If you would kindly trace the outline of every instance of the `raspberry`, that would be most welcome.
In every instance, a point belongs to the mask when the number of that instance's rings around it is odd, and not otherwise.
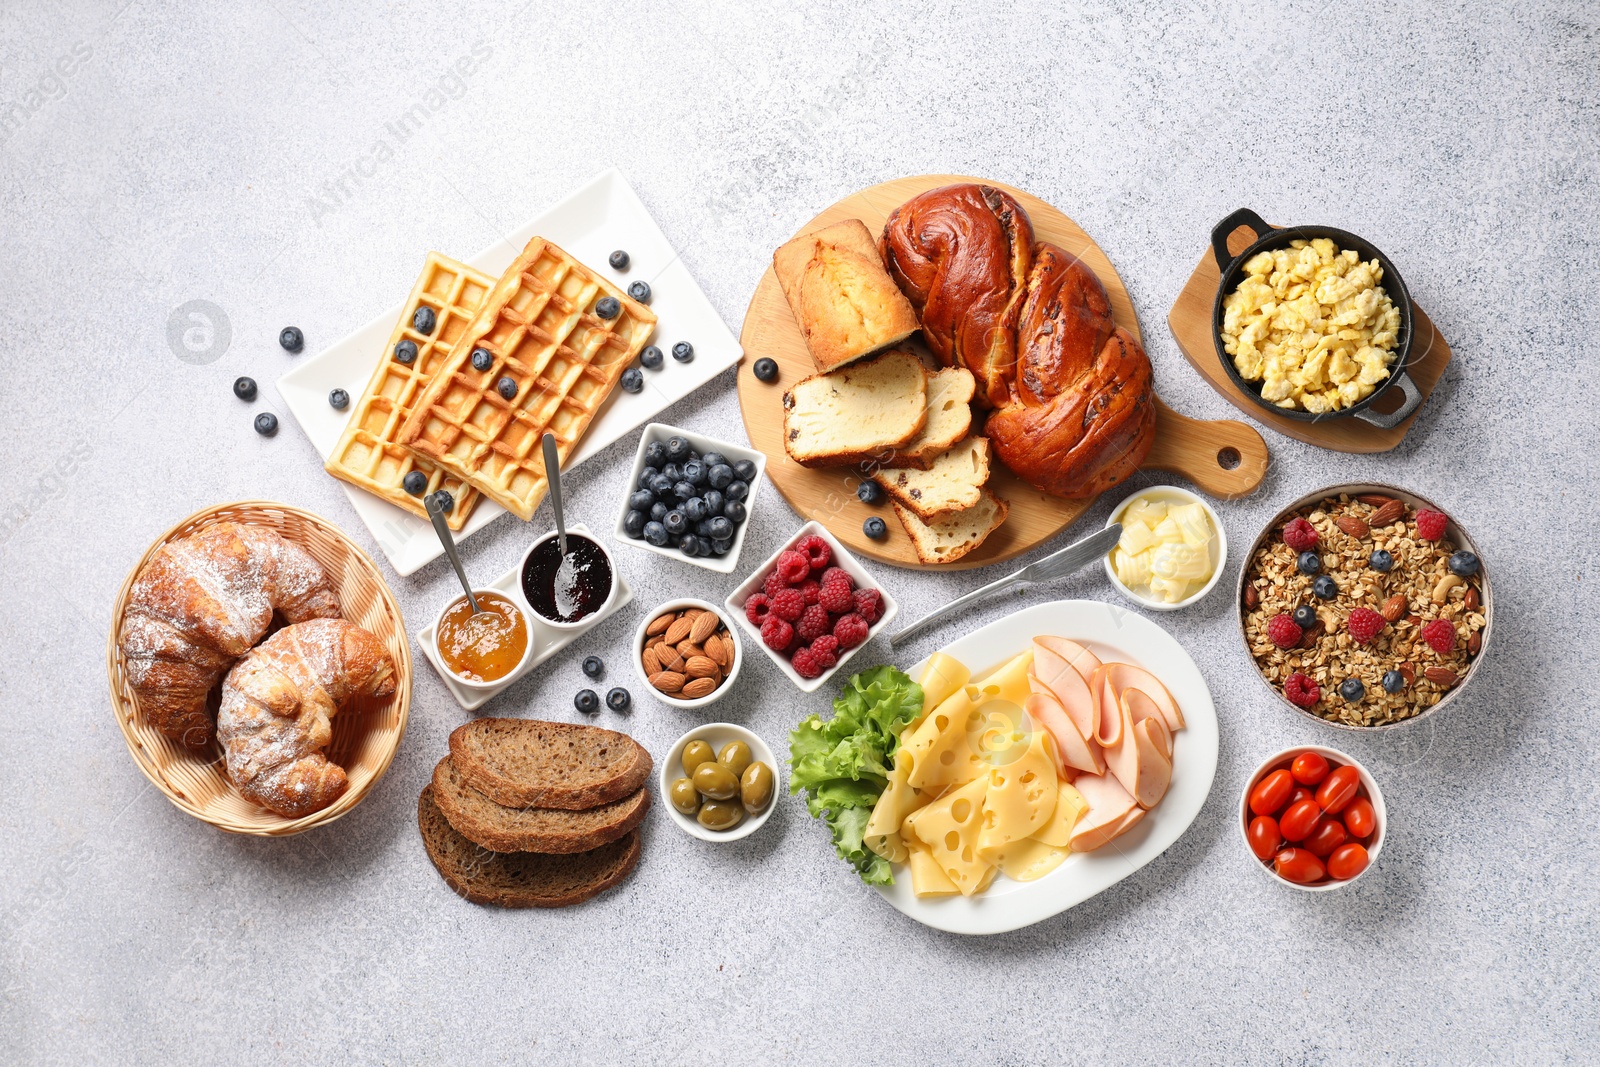
[[[1425,624],[1420,631],[1420,637],[1439,655],[1447,655],[1454,650],[1457,636],[1454,624],[1447,620],[1438,619]]]
[[[853,594],[853,604],[855,612],[863,617],[869,625],[877,623],[882,615],[883,600],[881,592],[876,589],[856,589]]]
[[[811,572],[809,562],[803,553],[791,549],[781,553],[776,562],[776,571],[787,585],[798,585],[809,577]]]
[[[800,618],[806,607],[803,593],[797,588],[786,588],[779,591],[771,597],[771,612],[783,619],[791,622]]]
[[[807,607],[801,617],[797,626],[797,632],[803,641],[814,642],[824,634],[831,634],[833,624],[828,612],[817,603]]]
[[[803,678],[810,679],[820,677],[825,668],[820,664],[808,648],[800,648],[792,657],[791,664],[798,675]]]
[[[801,591],[808,606],[818,604],[820,595],[820,582],[813,578],[807,580],[796,587]]]
[[[1421,539],[1429,541],[1438,541],[1444,537],[1447,529],[1448,519],[1444,513],[1427,509],[1419,509],[1414,517],[1418,535]]]
[[[761,624],[761,636],[764,644],[775,651],[784,652],[787,648],[794,635],[792,624],[774,614],[769,614]]]
[[[763,581],[762,590],[769,598],[782,589],[790,587],[778,570],[774,569]]]
[[[848,576],[838,571],[839,576],[829,578],[821,583],[819,595],[819,605],[832,614],[841,614],[851,612],[854,607],[853,591]]]
[[[1303,673],[1295,672],[1284,683],[1284,696],[1291,702],[1303,708],[1311,709],[1319,700],[1321,695],[1319,686]]]
[[[1279,614],[1271,619],[1268,624],[1267,630],[1269,638],[1277,647],[1285,649],[1294,647],[1301,639],[1304,631],[1288,614]]]
[[[809,647],[810,654],[824,670],[832,669],[838,662],[838,654],[840,647],[838,639],[828,634],[816,638]]]
[[[831,547],[821,536],[813,534],[802,538],[794,547],[793,551],[797,551],[807,558],[810,569],[813,574],[821,572],[828,566],[832,559]]]
[[[854,584],[848,573],[843,568],[836,566],[832,566],[825,569],[819,577],[819,581],[826,586],[828,581],[842,578],[850,583],[853,589]]]
[[[868,638],[869,626],[861,616],[852,612],[844,615],[835,622],[833,636],[837,638],[841,649],[850,649],[859,645]]]
[[[1304,517],[1296,517],[1287,523],[1282,530],[1282,540],[1291,548],[1298,553],[1312,550],[1319,544],[1319,536],[1314,528]]]
[[[1367,608],[1357,608],[1352,610],[1346,622],[1347,631],[1358,644],[1365,645],[1372,641],[1385,627],[1387,623],[1383,616],[1377,612]]]
[[[758,592],[751,595],[747,600],[745,610],[747,618],[752,625],[761,626],[771,610],[769,597],[764,593]]]

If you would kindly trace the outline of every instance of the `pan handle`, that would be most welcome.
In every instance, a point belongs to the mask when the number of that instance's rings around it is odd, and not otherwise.
[[[1219,222],[1212,231],[1212,244],[1214,255],[1220,271],[1225,273],[1234,258],[1227,248],[1227,240],[1230,234],[1241,225],[1247,226],[1253,231],[1256,240],[1273,229],[1252,210],[1247,208],[1240,208],[1231,213]]]
[[[1367,408],[1354,413],[1356,417],[1381,429],[1393,429],[1413,413],[1424,400],[1421,391],[1404,370],[1398,370],[1393,385],[1406,396],[1401,406],[1393,412],[1385,414]]]

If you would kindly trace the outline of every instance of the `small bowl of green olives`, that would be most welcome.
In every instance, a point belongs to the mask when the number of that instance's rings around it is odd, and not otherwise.
[[[711,723],[691,730],[676,741],[658,768],[660,793],[667,799],[670,816],[682,831],[702,840],[723,842],[741,839],[761,828],[772,812],[779,792],[778,765],[769,747],[753,732],[731,723]]]

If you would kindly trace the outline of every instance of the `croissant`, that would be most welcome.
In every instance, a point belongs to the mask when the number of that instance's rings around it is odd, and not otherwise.
[[[340,614],[340,601],[329,577],[311,555],[270,529],[236,523],[218,523],[162,547],[136,578],[131,590],[119,642],[129,680],[144,715],[162,734],[192,749],[208,745],[213,727],[207,708],[208,695],[228,668],[263,638],[276,610],[290,623]]]
[[[931,189],[900,206],[889,217],[879,245],[888,269],[920,314],[925,341],[945,366],[967,366],[979,381],[976,401],[992,410],[984,429],[1001,461],[1020,477],[1045,492],[1068,498],[1093,496],[1125,479],[1144,461],[1153,442],[1155,417],[1151,364],[1137,339],[1114,324],[1108,295],[1095,274],[1069,252],[1035,239],[1026,210],[1003,191],[970,183]]]
[[[248,798],[287,818],[297,818],[322,809],[344,793],[349,783],[344,769],[328,759],[324,752],[332,738],[331,719],[353,699],[389,697],[395,690],[394,663],[377,636],[343,619],[318,619],[285,627],[239,661],[225,678],[217,725],[229,780]]]

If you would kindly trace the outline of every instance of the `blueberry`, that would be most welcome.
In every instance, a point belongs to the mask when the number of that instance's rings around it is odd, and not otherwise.
[[[1299,572],[1306,575],[1315,575],[1321,571],[1321,562],[1320,555],[1314,551],[1304,551],[1298,555],[1296,563]]]
[[[712,553],[716,556],[722,556],[728,554],[732,548],[732,540],[714,540],[712,543]]]
[[[1405,687],[1405,677],[1399,670],[1390,670],[1383,675],[1382,682],[1382,687],[1386,693],[1395,694],[1401,692]]]
[[[715,466],[728,463],[727,459],[722,453],[714,451],[708,451],[699,457],[708,469]]]
[[[486,349],[480,347],[473,350],[470,357],[473,368],[480,372],[486,372],[491,369],[493,362],[493,355]]]
[[[710,519],[710,537],[714,540],[727,540],[732,538],[735,531],[732,523],[727,517],[720,516]]]
[[[647,282],[641,280],[631,283],[628,289],[628,295],[637,302],[649,304],[652,294],[651,288]]]
[[[683,512],[676,510],[670,510],[662,521],[667,533],[674,536],[683,534],[688,526],[688,521]]]
[[[328,400],[331,406],[338,410],[343,410],[349,405],[349,396],[346,390],[339,388],[335,388],[329,392]]]
[[[728,501],[722,510],[723,515],[732,523],[737,525],[744,522],[747,516],[747,510],[744,504],[738,501]]]
[[[708,538],[712,538],[712,520],[708,518],[694,524],[694,532],[698,537]]]
[[[426,491],[428,483],[428,476],[419,470],[412,470],[405,475],[402,481],[402,487],[409,494],[413,496],[420,496]]]
[[[681,466],[677,463],[673,462],[668,462],[661,467],[661,474],[669,479],[674,483],[680,480],[682,476]]]
[[[668,506],[664,503],[657,501],[650,506],[649,513],[650,519],[657,522],[661,522],[669,512]]]
[[[254,418],[254,428],[257,433],[264,436],[271,436],[276,433],[278,426],[277,416],[270,412],[262,412]]]
[[[611,267],[616,270],[621,271],[628,269],[630,262],[630,255],[624,250],[614,250],[609,256],[608,261]]]
[[[453,496],[449,491],[441,489],[432,494],[432,498],[437,502],[439,511],[443,513],[448,513],[453,509],[455,502]]]
[[[1450,556],[1448,562],[1449,571],[1462,578],[1469,578],[1475,575],[1479,569],[1479,561],[1475,554],[1467,550],[1459,550]]]
[[[405,365],[409,365],[415,362],[418,352],[416,344],[408,339],[403,339],[394,346],[394,356],[397,361]]]
[[[688,440],[681,436],[672,436],[666,443],[666,452],[669,459],[679,463],[687,458],[691,450],[691,446]]]
[[[291,353],[297,353],[302,350],[304,342],[303,334],[298,328],[291,326],[285,328],[280,332],[279,339],[280,346],[285,350]]]
[[[610,320],[616,318],[622,308],[620,302],[617,298],[610,296],[601,297],[596,303],[594,310],[596,315],[602,319]]]
[[[867,479],[858,486],[856,494],[861,502],[870,505],[875,505],[881,502],[884,494],[882,488],[875,480]]]
[[[703,498],[694,496],[684,503],[682,510],[686,518],[692,522],[699,522],[707,518],[709,513]]]
[[[664,472],[655,478],[650,487],[657,499],[670,498],[675,481]]]
[[[644,511],[648,510],[654,501],[653,494],[646,490],[637,490],[629,496],[629,509]]]
[[[651,484],[660,473],[655,467],[647,466],[641,470],[640,476],[637,482],[637,488],[644,491],[649,492]]]
[[[699,460],[691,459],[683,464],[681,474],[683,479],[698,487],[706,484],[707,474],[706,464]]]
[[[1320,599],[1330,600],[1337,596],[1339,591],[1338,586],[1334,579],[1328,575],[1319,575],[1313,583],[1313,591]]]
[[[779,375],[779,368],[775,361],[770,358],[764,357],[755,361],[751,371],[758,380],[769,383],[775,381]]]
[[[723,491],[728,500],[743,500],[747,498],[749,490],[748,484],[744,481],[736,479],[728,484],[728,485]]]
[[[631,508],[625,515],[623,521],[623,529],[626,535],[635,539],[640,538],[647,520],[645,512]]]
[[[883,519],[877,516],[871,516],[863,524],[863,531],[866,536],[874,540],[881,540],[887,537],[887,526]]]
[[[660,441],[652,441],[645,447],[644,456],[646,464],[659,469],[667,460],[665,444]]]
[[[581,668],[584,674],[592,679],[598,679],[604,674],[604,663],[601,657],[597,655],[589,655],[584,658],[581,664]]]
[[[631,697],[628,690],[622,687],[614,687],[609,690],[605,699],[607,707],[616,712],[622,712],[628,709],[631,702]]]
[[[1390,571],[1393,565],[1393,558],[1390,552],[1382,549],[1375,549],[1369,557],[1369,568],[1385,574]]]
[[[640,363],[647,369],[659,369],[663,363],[663,353],[659,347],[652,345],[645,348],[640,355]]]
[[[1344,700],[1351,703],[1358,703],[1365,697],[1365,686],[1359,678],[1351,677],[1340,683],[1339,692]]]
[[[1304,630],[1308,630],[1315,626],[1319,620],[1315,609],[1308,605],[1303,605],[1293,610],[1293,621]]]
[[[412,323],[414,329],[425,336],[431,335],[436,325],[436,312],[430,307],[424,305],[418,307],[413,316]]]
[[[698,540],[693,534],[684,534],[680,540],[679,547],[685,556],[692,558],[698,556]]]
[[[632,394],[636,394],[642,391],[643,385],[643,375],[639,368],[630,367],[622,373],[619,384],[623,391]]]
[[[724,463],[711,467],[708,477],[712,486],[720,490],[725,490],[735,479],[732,467]]]
[[[233,385],[233,390],[237,398],[247,401],[252,401],[258,396],[258,388],[255,380],[247,376],[243,376],[236,379]]]
[[[746,459],[733,462],[732,467],[736,479],[749,483],[753,481],[757,473],[757,467],[754,461]]]
[[[646,524],[643,531],[644,539],[651,544],[660,547],[665,546],[668,542],[669,536],[662,521],[651,521]]]
[[[680,501],[684,501],[697,495],[696,487],[686,479],[681,479],[673,485],[673,493]]]
[[[577,710],[582,713],[591,715],[597,713],[600,708],[600,700],[597,694],[591,689],[584,688],[576,694],[574,703]]]
[[[686,363],[692,361],[694,357],[694,348],[689,342],[685,341],[675,343],[672,349],[672,354],[674,359],[681,363]]]
[[[702,496],[708,513],[713,515],[723,511],[725,498],[723,493],[714,489],[706,491]]]
[[[709,557],[713,555],[713,550],[712,541],[706,537],[699,535],[696,539],[696,546],[697,554],[702,557]]]
[[[496,388],[499,394],[505,399],[509,401],[516,397],[518,390],[518,385],[511,377],[501,377],[496,384]]]

